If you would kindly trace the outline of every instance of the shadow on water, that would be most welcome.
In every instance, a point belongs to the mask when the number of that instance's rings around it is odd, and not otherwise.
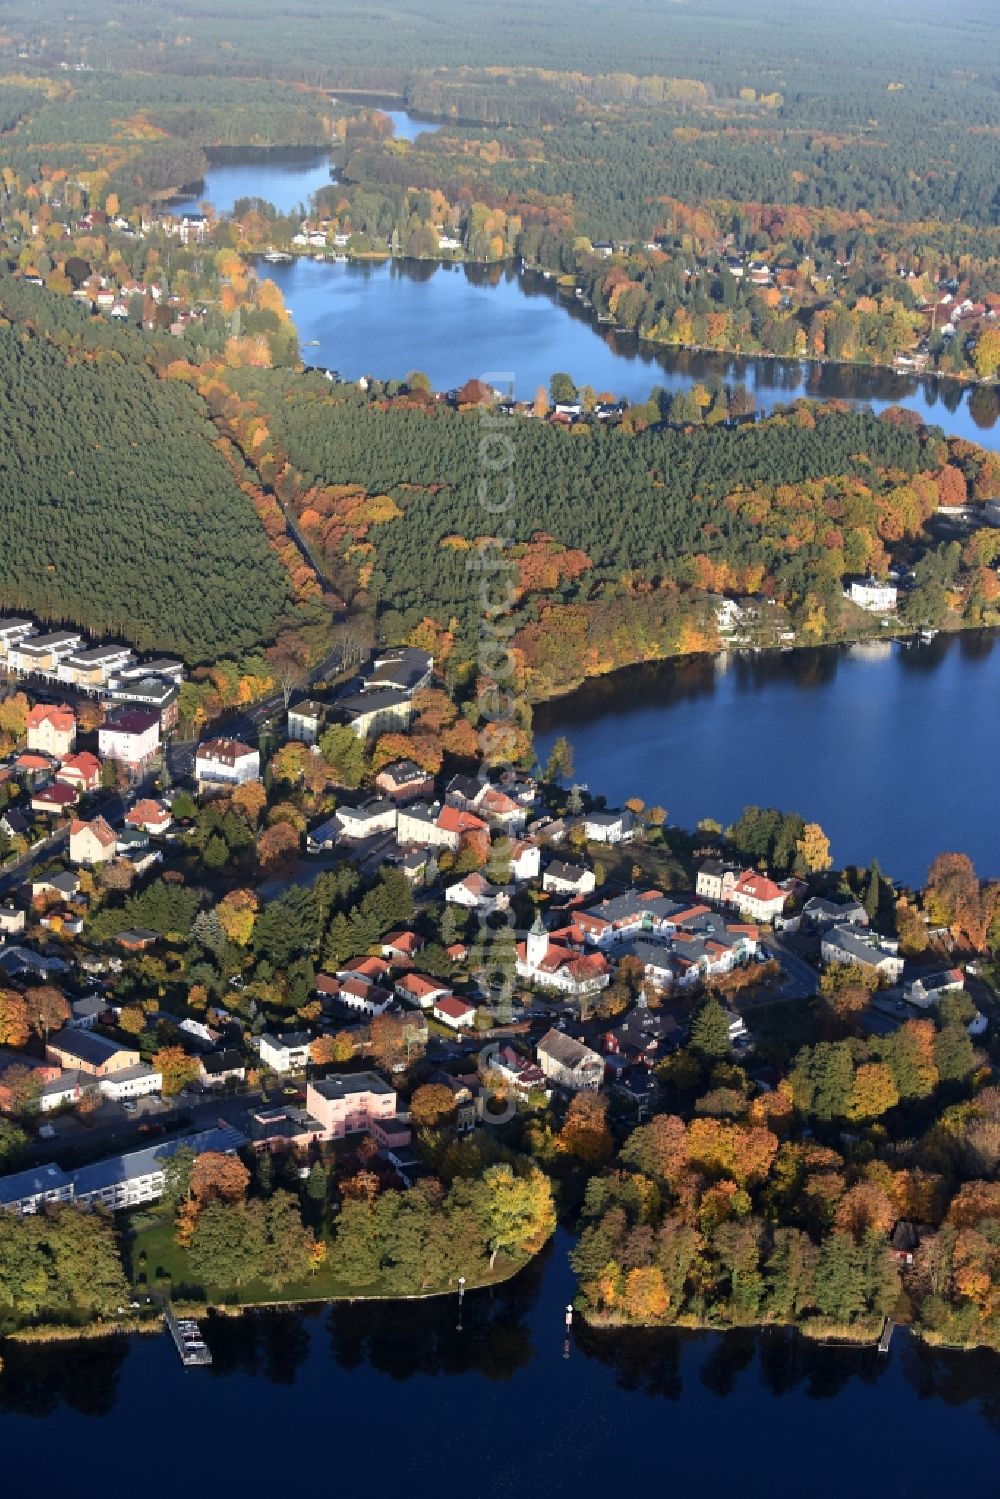
[[[0,1374],[0,1415],[50,1416],[64,1406],[83,1415],[94,1417],[107,1416],[114,1408],[119,1395],[121,1372],[130,1348],[129,1338],[116,1337],[44,1344],[5,1343],[3,1347],[3,1368]]]

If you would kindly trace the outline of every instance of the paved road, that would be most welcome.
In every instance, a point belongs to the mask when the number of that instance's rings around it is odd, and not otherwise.
[[[0,894],[4,894],[26,883],[32,869],[61,852],[68,843],[69,827],[67,823],[36,843],[18,860],[5,868],[0,878]],[[114,827],[123,820],[126,810],[141,796],[147,794],[152,784],[151,778],[123,794],[112,793],[93,803],[93,816],[100,814]]]
[[[813,997],[818,991],[818,975],[814,968],[808,963],[777,933],[767,935],[766,944],[779,957],[786,976],[784,982],[775,989],[776,997],[791,998]]]

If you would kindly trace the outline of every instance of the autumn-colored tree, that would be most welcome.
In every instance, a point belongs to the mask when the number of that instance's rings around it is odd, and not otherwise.
[[[190,1195],[200,1204],[216,1198],[231,1201],[241,1200],[245,1197],[250,1181],[250,1172],[238,1156],[216,1151],[205,1151],[196,1156],[189,1173],[188,1184]]]
[[[4,1110],[16,1116],[24,1113],[33,1108],[38,1100],[42,1085],[42,1075],[37,1069],[18,1063],[5,1067],[0,1080],[2,1087],[2,1102]]]
[[[835,964],[825,970],[820,981],[820,992],[832,1011],[842,1020],[851,1020],[867,1008],[877,985],[877,975],[860,967]]]
[[[859,1244],[870,1229],[881,1235],[888,1233],[897,1215],[893,1202],[881,1188],[870,1182],[862,1182],[849,1189],[839,1203],[834,1218],[834,1225],[837,1230],[850,1233]]]
[[[624,1293],[624,1304],[629,1317],[638,1322],[660,1321],[666,1314],[671,1303],[662,1272],[656,1265],[645,1267],[638,1267],[629,1271],[626,1277]]]
[[[796,844],[796,851],[806,871],[811,873],[827,871],[831,866],[830,841],[818,823],[806,823],[801,837]]]
[[[252,826],[256,826],[260,816],[267,804],[266,790],[260,781],[248,781],[235,788],[230,797],[231,805],[244,816]]]
[[[948,1222],[960,1227],[974,1226],[986,1219],[1000,1219],[1000,1182],[989,1182],[981,1180],[974,1180],[963,1184],[951,1202],[947,1217]]]
[[[28,1040],[30,1031],[28,1007],[22,995],[12,990],[0,989],[0,1045],[16,1048],[23,1046]]]
[[[592,1166],[601,1166],[609,1160],[613,1152],[613,1141],[607,1121],[606,1101],[597,1093],[583,1092],[576,1095],[571,1101],[557,1139],[561,1150]]]
[[[896,905],[895,915],[897,936],[899,941],[900,951],[905,957],[916,956],[926,950],[929,941],[927,927],[918,910],[904,897],[900,897]]]
[[[422,1128],[437,1128],[449,1123],[454,1119],[456,1108],[455,1095],[449,1087],[442,1083],[428,1083],[422,1085],[415,1090],[410,1103],[410,1112],[415,1123]]]
[[[848,1109],[848,1118],[860,1121],[876,1119],[899,1104],[899,1094],[890,1068],[883,1062],[868,1062],[860,1065],[855,1073],[851,1097]]]
[[[343,1063],[352,1059],[355,1051],[354,1041],[349,1032],[342,1031],[332,1035],[322,1035],[315,1038],[310,1045],[310,1054],[312,1062],[317,1065],[326,1065]]]
[[[237,946],[246,947],[251,939],[259,903],[255,894],[249,890],[238,889],[228,893],[218,905],[215,912],[226,938]]]
[[[70,1018],[70,1006],[63,993],[52,985],[33,986],[25,991],[25,1002],[27,1006],[29,1025],[36,1034],[47,1037],[50,1031],[59,1029]]]
[[[298,832],[286,822],[279,822],[267,828],[258,838],[256,848],[258,863],[262,872],[268,874],[273,873],[290,865],[298,855],[300,844],[300,838]]]
[[[670,1184],[674,1183],[688,1167],[687,1132],[684,1121],[676,1115],[661,1114],[655,1116],[649,1123],[634,1130],[622,1149],[621,1163]]]
[[[197,1059],[187,1055],[181,1047],[176,1045],[169,1045],[159,1049],[152,1057],[152,1067],[162,1075],[162,1091],[164,1096],[174,1096],[198,1078],[199,1070]]]
[[[711,1117],[695,1117],[688,1127],[688,1155],[693,1164],[713,1173],[729,1176],[741,1187],[758,1183],[766,1177],[779,1147],[778,1137],[762,1126],[731,1123]]]
[[[943,853],[935,859],[929,872],[926,896],[926,903],[932,922],[949,927],[956,937],[965,938],[977,952],[984,948],[987,934],[1000,900],[1000,886],[993,885],[981,888],[972,863],[966,855],[959,853]]]
[[[120,1011],[118,1021],[119,1028],[127,1034],[137,1036],[146,1028],[146,1016],[140,1005],[125,1005]]]

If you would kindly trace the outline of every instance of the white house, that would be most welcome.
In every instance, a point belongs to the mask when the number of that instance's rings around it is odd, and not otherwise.
[[[101,757],[119,762],[133,770],[147,766],[157,754],[160,746],[160,714],[144,709],[127,709],[111,715],[98,731],[99,753]]]
[[[434,1004],[432,1013],[435,1018],[452,1029],[459,1030],[471,1027],[475,1024],[476,1007],[465,1000],[451,995],[439,1000]]]
[[[202,742],[198,747],[195,760],[195,774],[199,791],[209,788],[233,786],[260,780],[260,752],[237,740],[226,738],[215,738]]]
[[[610,844],[615,844],[631,840],[635,830],[635,821],[631,812],[627,809],[620,811],[600,811],[586,814],[584,821],[584,831],[588,840]]]
[[[747,871],[734,882],[730,899],[743,916],[755,921],[771,922],[783,912],[787,897],[786,892],[769,878],[753,871]]]
[[[259,1037],[259,1053],[261,1062],[271,1070],[281,1074],[304,1069],[309,1061],[311,1038],[307,1032],[295,1032],[280,1034],[265,1033]]]
[[[878,935],[856,926],[836,926],[823,933],[821,944],[821,957],[824,965],[854,966],[876,970],[881,977],[893,984],[899,979],[905,962],[898,952],[898,943],[880,939]]]
[[[854,604],[869,612],[880,614],[895,609],[897,602],[897,589],[894,584],[869,577],[862,579],[855,579],[850,583],[849,597]]]
[[[162,1074],[143,1062],[110,1074],[100,1079],[98,1084],[101,1094],[114,1101],[119,1101],[157,1094],[162,1090]]]
[[[382,832],[396,832],[398,810],[396,805],[390,798],[380,798],[366,803],[359,807],[338,807],[334,815],[342,837],[353,840],[361,840]]]
[[[547,892],[574,896],[590,894],[596,887],[596,877],[593,870],[563,861],[552,861],[545,870],[542,879],[542,889]]]

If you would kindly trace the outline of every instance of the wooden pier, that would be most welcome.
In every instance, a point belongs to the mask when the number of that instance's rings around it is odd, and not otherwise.
[[[185,1367],[193,1367],[206,1366],[212,1363],[211,1353],[203,1337],[198,1323],[194,1319],[177,1317],[171,1304],[168,1300],[163,1307],[166,1324]]]
[[[892,1335],[896,1325],[894,1321],[891,1317],[886,1317],[881,1336],[878,1345],[878,1352],[883,1355],[889,1352]]]

